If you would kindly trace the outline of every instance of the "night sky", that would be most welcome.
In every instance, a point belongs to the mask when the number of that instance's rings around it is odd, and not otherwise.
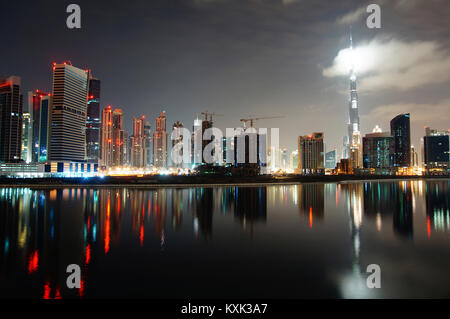
[[[46,1],[0,0],[0,27],[2,31],[0,50],[0,75],[17,75],[22,77],[24,96],[28,90],[51,90],[51,63],[70,60],[77,67],[90,69],[102,82],[102,106],[121,107],[125,113],[126,129],[131,130],[133,116],[147,115],[154,129],[156,116],[163,110],[167,112],[168,126],[180,119],[190,130],[197,112],[208,110],[223,114],[215,123],[220,128],[240,126],[239,118],[250,116],[285,116],[285,118],[257,122],[257,127],[280,127],[280,146],[295,150],[298,136],[323,130],[328,150],[337,147],[340,152],[348,118],[348,76],[339,66],[339,52],[348,46],[349,28],[352,24],[355,50],[361,53],[361,67],[358,77],[362,134],[369,133],[377,123],[387,132],[391,117],[403,112],[411,112],[413,134],[412,144],[419,148],[424,125],[439,129],[450,129],[450,3],[446,0],[352,1],[348,0],[208,0]],[[82,29],[70,31],[66,26],[66,6],[71,3],[80,4],[82,13]],[[382,29],[367,29],[365,22],[367,15],[365,8],[369,3],[378,3],[382,9]]]

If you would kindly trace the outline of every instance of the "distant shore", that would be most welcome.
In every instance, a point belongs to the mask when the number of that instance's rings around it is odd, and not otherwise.
[[[271,185],[292,185],[306,183],[334,183],[341,182],[382,180],[386,181],[393,180],[447,179],[450,179],[450,176],[401,176],[379,175],[336,175],[314,176],[303,176],[299,175],[277,176],[264,175],[253,177],[215,176],[160,176],[146,176],[142,177],[128,176],[114,176],[82,178],[0,178],[0,188],[9,188],[13,187],[18,188],[28,187],[33,188],[82,188],[127,187],[152,188],[175,187],[197,187],[244,186]]]

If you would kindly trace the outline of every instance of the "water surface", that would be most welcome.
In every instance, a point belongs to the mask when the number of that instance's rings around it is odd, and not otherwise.
[[[450,201],[450,180],[424,180],[420,181],[396,181],[303,184],[283,186],[140,189],[136,188],[64,189],[43,190],[26,188],[0,188],[0,298],[57,298],[137,297],[152,298],[348,298],[450,297]],[[82,284],[80,289],[69,290],[66,286],[66,266],[77,263],[82,268]],[[368,289],[366,285],[366,267],[377,263],[381,268],[381,289]]]

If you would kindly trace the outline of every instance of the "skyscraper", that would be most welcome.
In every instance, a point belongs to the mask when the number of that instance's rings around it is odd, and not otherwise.
[[[0,78],[0,162],[18,162],[21,160],[22,144],[22,127],[23,105],[23,98],[21,90],[21,79],[17,76],[13,76],[6,78]]]
[[[343,157],[351,160],[353,168],[358,168],[362,166],[362,158],[361,135],[359,113],[359,104],[357,91],[356,86],[356,82],[357,78],[353,61],[350,72],[350,83],[349,106],[349,111],[348,134],[346,138],[344,138],[344,152]],[[350,35],[350,51],[351,57],[353,54],[353,44],[352,35]]]
[[[327,152],[325,155],[325,168],[330,169],[334,169],[336,168],[337,160],[337,155],[336,150],[334,150]]]
[[[418,166],[418,154],[414,146],[415,145],[411,145],[411,166],[416,167]]]
[[[51,113],[53,97],[49,94],[41,98],[40,116],[39,133],[39,146],[38,160],[41,164],[47,162],[48,158],[48,151],[50,140]]]
[[[203,135],[202,128],[202,120],[198,118],[198,115],[197,117],[194,121],[191,143],[192,147],[191,148],[191,159],[192,157],[191,163],[196,166],[202,163],[203,156],[202,155],[203,150],[202,145],[202,139]]]
[[[151,153],[152,153],[151,145],[152,139],[151,129],[151,125],[149,121],[145,121],[144,124],[144,167],[148,167],[152,165]]]
[[[450,168],[450,154],[449,145],[450,131],[441,131],[433,130],[427,127],[425,127],[426,135],[423,139],[424,145],[424,152],[423,157],[424,165],[427,170],[436,169],[444,169],[446,170]]]
[[[378,132],[374,133],[366,134],[363,140],[363,162],[364,168],[388,168],[393,167],[393,158],[394,140],[392,136],[387,132]]]
[[[93,77],[89,71],[88,92],[87,112],[86,121],[86,158],[87,162],[94,163],[98,163],[100,155],[100,90],[101,83],[99,79]]]
[[[324,142],[323,144],[324,134],[322,133],[313,133],[312,135],[304,136],[299,136],[298,141],[298,157],[299,163],[297,172],[304,175],[315,174],[324,174]]]
[[[30,146],[31,141],[30,136],[31,136],[30,131],[30,124],[31,122],[30,113],[26,112],[23,113],[22,128],[22,148],[21,159],[27,163],[31,162],[31,144]]]
[[[42,109],[43,105],[42,104],[43,99],[49,96],[49,94],[41,91],[37,90],[28,92],[28,110],[30,114],[30,130],[31,134],[30,139],[30,153],[32,162],[39,162],[40,144],[41,116],[43,112]],[[47,104],[47,107],[44,111],[44,117],[47,116],[48,118],[48,113],[49,109]],[[48,128],[41,128],[43,129],[49,129]],[[44,100],[48,102],[48,99]]]
[[[410,167],[411,158],[410,151],[411,153],[410,132],[410,114],[408,113],[406,114],[400,114],[390,121],[391,133],[394,139],[394,152],[393,150],[394,158],[394,167]]]
[[[177,121],[173,124],[172,129],[172,131],[179,130],[183,128],[184,127],[182,122],[178,121]],[[180,131],[180,136],[176,139],[172,140],[172,149],[173,149],[175,145],[182,142],[183,141],[183,137]],[[174,163],[173,158],[172,160],[172,164],[173,166],[178,168],[182,168],[184,163],[177,163],[179,164]],[[183,150],[181,150],[179,154],[179,155],[182,159],[183,155]]]
[[[54,64],[53,71],[53,105],[51,115],[51,128],[49,154],[49,160],[54,161],[69,161],[80,162],[85,161],[86,153],[86,136],[85,132],[86,124],[87,99],[88,87],[88,71],[80,69],[66,63]]]
[[[168,164],[168,134],[166,130],[166,117],[165,112],[161,112],[160,116],[156,118],[156,129],[153,135],[153,156],[154,166],[160,168],[167,168]]]
[[[295,150],[291,152],[290,157],[290,168],[294,170],[297,169],[298,169],[298,150]]]
[[[131,166],[138,168],[145,167],[144,160],[144,153],[145,133],[144,131],[145,115],[140,118],[133,117],[133,135],[131,138],[131,159],[130,157],[131,162]]]
[[[113,160],[113,128],[112,107],[108,106],[102,110],[101,126],[100,151],[100,165],[104,168],[108,168],[112,166]]]
[[[123,166],[125,162],[124,136],[123,123],[123,111],[120,109],[115,109],[112,114],[112,129],[113,147],[112,166]]]

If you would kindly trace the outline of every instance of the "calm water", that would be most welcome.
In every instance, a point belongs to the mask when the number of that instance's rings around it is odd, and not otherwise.
[[[28,188],[0,189],[0,297],[67,298],[120,297],[166,297],[189,298],[201,297],[256,298],[260,297],[277,298],[330,297],[334,298],[423,297],[450,297],[450,180],[425,180],[421,181],[358,182],[335,184],[308,184],[289,186],[141,189],[126,188],[33,190]],[[82,269],[82,289],[69,290],[66,286],[66,266],[77,263]],[[367,289],[366,284],[368,264],[378,264],[381,268],[381,289]]]

